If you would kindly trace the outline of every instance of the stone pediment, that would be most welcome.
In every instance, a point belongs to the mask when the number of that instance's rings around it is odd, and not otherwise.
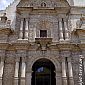
[[[45,8],[43,7],[50,8],[63,7],[69,7],[69,5],[67,1],[65,0],[28,0],[30,1],[26,0],[21,0],[19,4],[18,3],[17,7],[29,7],[40,8],[42,7]]]

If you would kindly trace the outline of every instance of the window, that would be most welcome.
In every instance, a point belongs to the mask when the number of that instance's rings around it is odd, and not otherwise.
[[[40,37],[47,37],[47,30],[40,30]]]

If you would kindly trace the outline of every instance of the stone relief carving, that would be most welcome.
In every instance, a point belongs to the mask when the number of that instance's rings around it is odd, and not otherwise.
[[[56,7],[57,5],[56,1],[46,0],[30,0],[29,2],[30,6],[35,7]]]

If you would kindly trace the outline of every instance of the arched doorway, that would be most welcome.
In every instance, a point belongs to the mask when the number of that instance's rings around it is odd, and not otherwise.
[[[40,59],[36,61],[32,67],[32,72],[33,70],[32,75],[32,80],[31,85],[56,85],[55,72],[55,66],[54,65],[50,60],[46,59],[42,58],[44,59]]]

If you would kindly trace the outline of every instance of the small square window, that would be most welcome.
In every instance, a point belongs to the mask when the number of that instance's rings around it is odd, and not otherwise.
[[[47,37],[47,30],[40,30],[40,37]]]

